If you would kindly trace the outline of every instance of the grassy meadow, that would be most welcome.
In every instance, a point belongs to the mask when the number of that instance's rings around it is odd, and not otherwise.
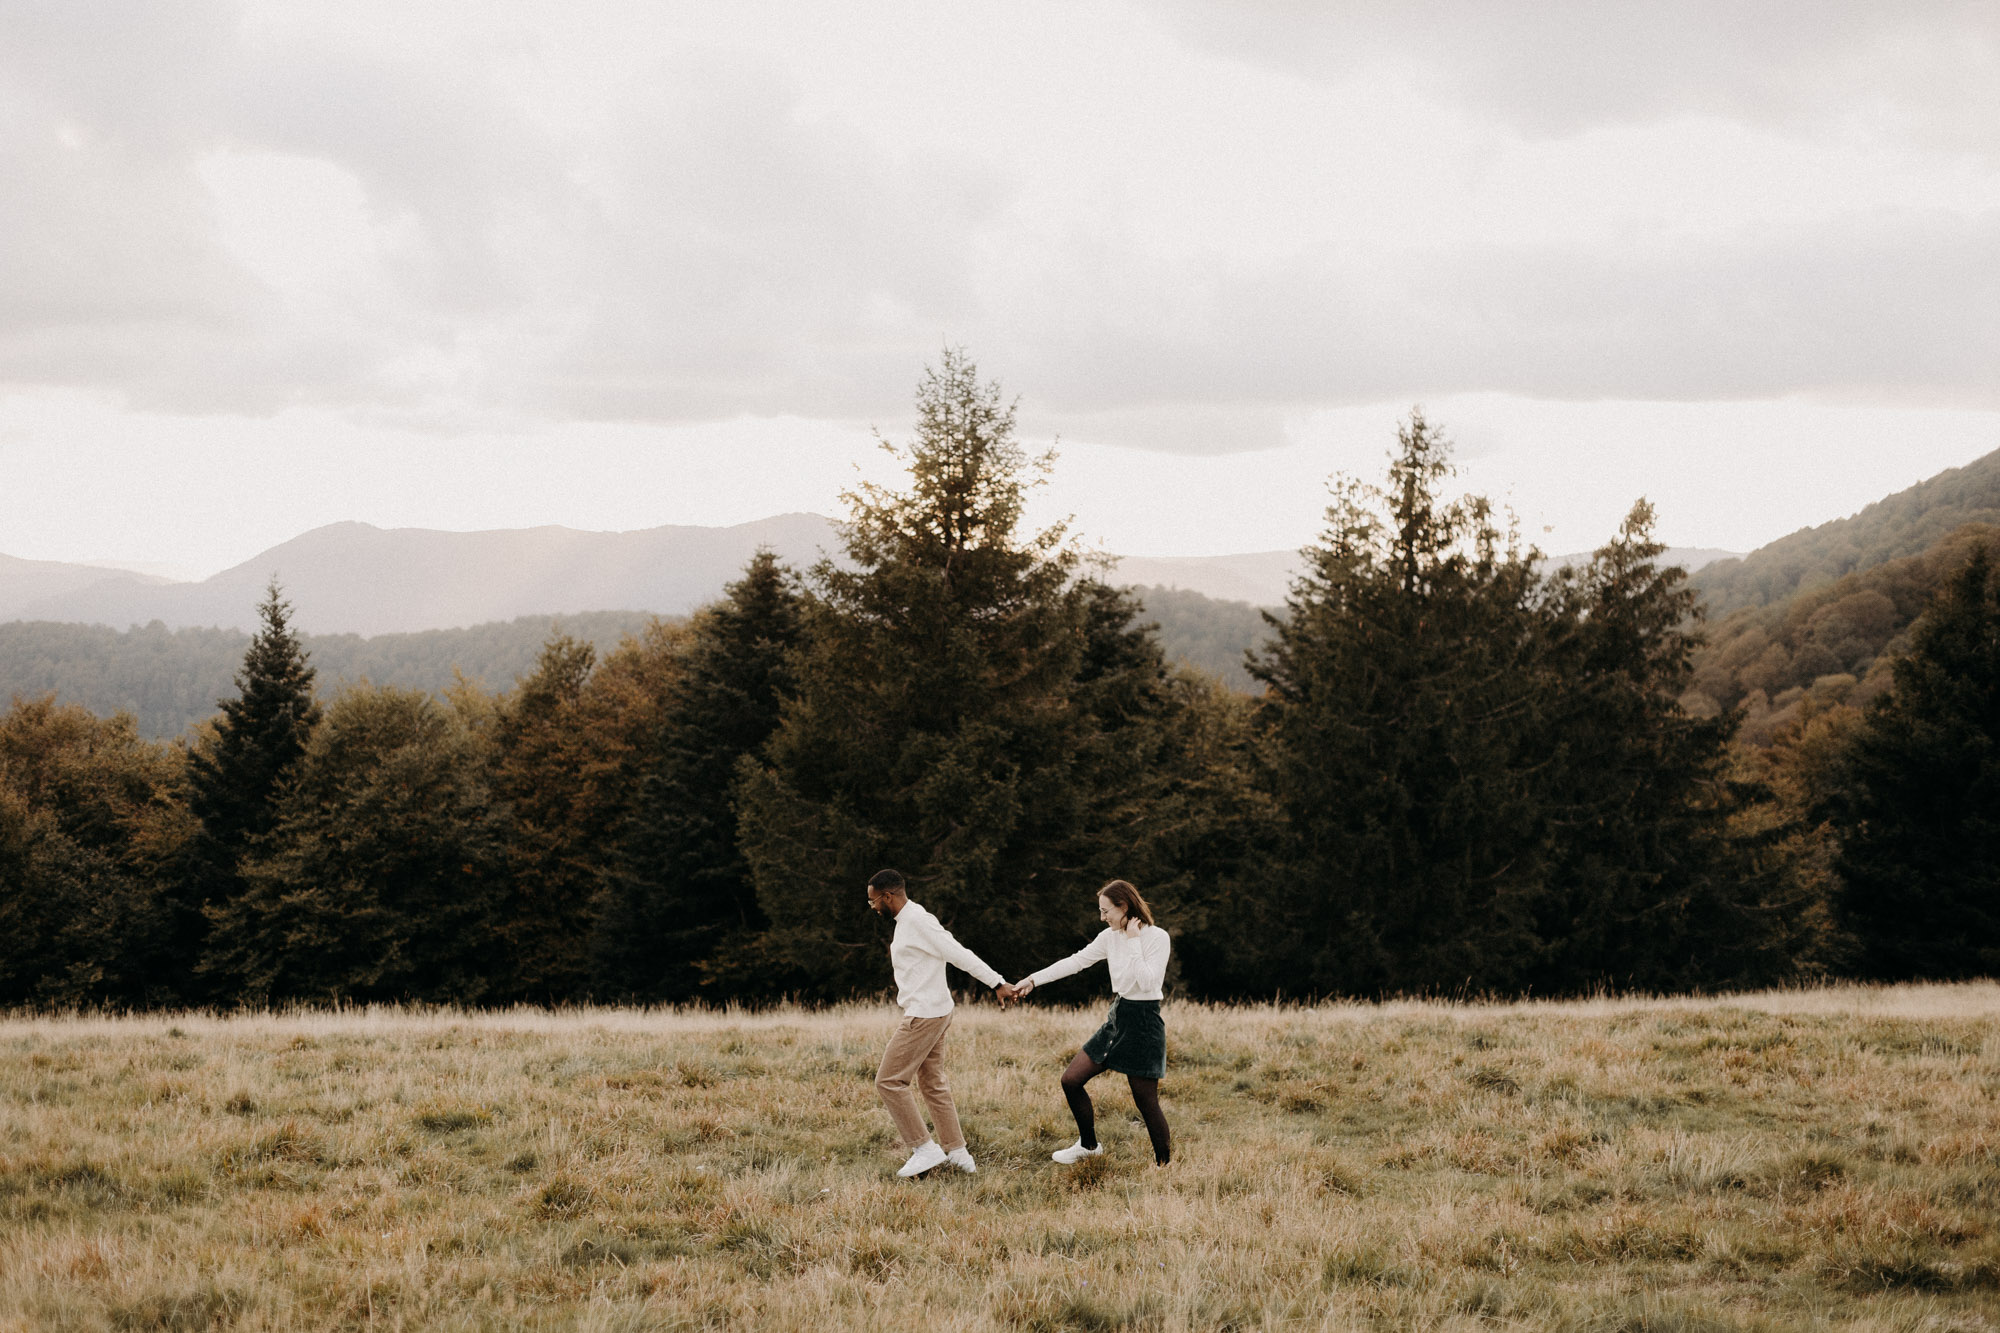
[[[887,1005],[748,1014],[601,1010],[472,1014],[382,1010],[241,1017],[0,1018],[0,1329],[1314,1329],[2000,1329],[2000,985],[1573,1004],[1166,1008],[1172,1053],[1163,1093],[1177,1136],[1177,1162],[1156,1170],[1120,1077],[1093,1083],[1107,1156],[1068,1169],[1046,1157],[1074,1137],[1055,1080],[1100,1010],[962,1008],[952,1035],[952,1082],[981,1171],[908,1181],[870,1080],[894,1013]]]

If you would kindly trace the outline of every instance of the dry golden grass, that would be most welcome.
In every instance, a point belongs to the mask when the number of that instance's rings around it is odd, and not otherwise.
[[[238,1017],[0,1019],[0,1329],[1083,1329],[1437,1328],[1970,1330],[2000,1328],[2000,986],[1784,992],[1717,1001],[1215,1008],[1170,1003],[1167,1099],[1179,1160],[1156,1172],[1119,1078],[1095,1083],[1107,1156],[1066,1170],[1046,1158],[1072,1135],[1054,1079],[1098,1012],[963,1008],[953,1035],[953,1084],[982,1172],[906,1182],[870,1080],[891,1010],[702,1014],[612,1010],[470,1014],[378,1011]]]

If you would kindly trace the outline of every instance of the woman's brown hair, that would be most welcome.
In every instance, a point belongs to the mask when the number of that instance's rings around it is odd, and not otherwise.
[[[1128,917],[1136,916],[1149,927],[1155,923],[1150,910],[1137,889],[1130,883],[1121,879],[1113,879],[1099,890],[1099,896],[1108,899],[1112,904],[1125,912]]]

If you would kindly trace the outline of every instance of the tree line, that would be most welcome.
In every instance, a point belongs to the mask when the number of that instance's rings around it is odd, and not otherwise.
[[[1254,697],[1168,660],[1132,592],[1112,586],[1061,528],[1030,529],[1022,502],[1052,464],[1019,445],[1010,403],[957,352],[921,379],[903,483],[849,494],[844,557],[800,572],[761,552],[720,600],[683,622],[655,622],[609,651],[557,634],[510,691],[460,681],[442,693],[357,683],[320,698],[314,662],[275,586],[221,712],[183,743],[147,741],[130,718],[31,698],[0,718],[0,1004],[234,1005],[310,1002],[752,1002],[874,993],[888,982],[883,923],[863,909],[861,885],[884,864],[1002,972],[1019,976],[1092,932],[1095,887],[1113,876],[1138,882],[1177,936],[1176,986],[1206,998],[1721,989],[1826,976],[1964,976],[1992,971],[1999,942],[1992,779],[2000,589],[1978,555],[1915,626],[1889,689],[1837,725],[1820,713],[1756,755],[1731,746],[1743,710],[1684,708],[1702,628],[1697,593],[1661,555],[1644,502],[1588,563],[1552,569],[1477,497],[1450,497],[1449,444],[1420,413],[1402,426],[1383,485],[1340,481],[1304,571],[1248,663]]]

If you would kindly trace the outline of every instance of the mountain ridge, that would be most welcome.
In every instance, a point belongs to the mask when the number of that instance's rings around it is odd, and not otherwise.
[[[1969,523],[2000,525],[2000,448],[1959,467],[1950,468],[1863,507],[1856,513],[1787,534],[1737,559],[1716,562],[1698,571],[1693,583],[1705,594],[1711,616],[1719,618],[1741,609],[1773,605],[1797,593],[1894,560],[1920,555]]]
[[[617,611],[678,617],[716,598],[760,546],[801,568],[841,550],[834,519],[796,512],[724,527],[673,525],[619,532],[597,532],[554,525],[461,532],[423,528],[383,528],[351,519],[314,528],[199,582],[175,582],[126,570],[0,557],[0,621],[58,622],[127,628],[159,622],[169,628],[255,629],[255,609],[270,579],[277,578],[294,609],[295,624],[305,633],[377,635],[463,628],[518,619]],[[1211,556],[1111,556],[1115,583],[1198,593],[1207,599],[1270,607],[1282,605],[1300,563],[1298,550],[1279,550]],[[1677,548],[1667,560],[1698,563],[1731,553]]]

